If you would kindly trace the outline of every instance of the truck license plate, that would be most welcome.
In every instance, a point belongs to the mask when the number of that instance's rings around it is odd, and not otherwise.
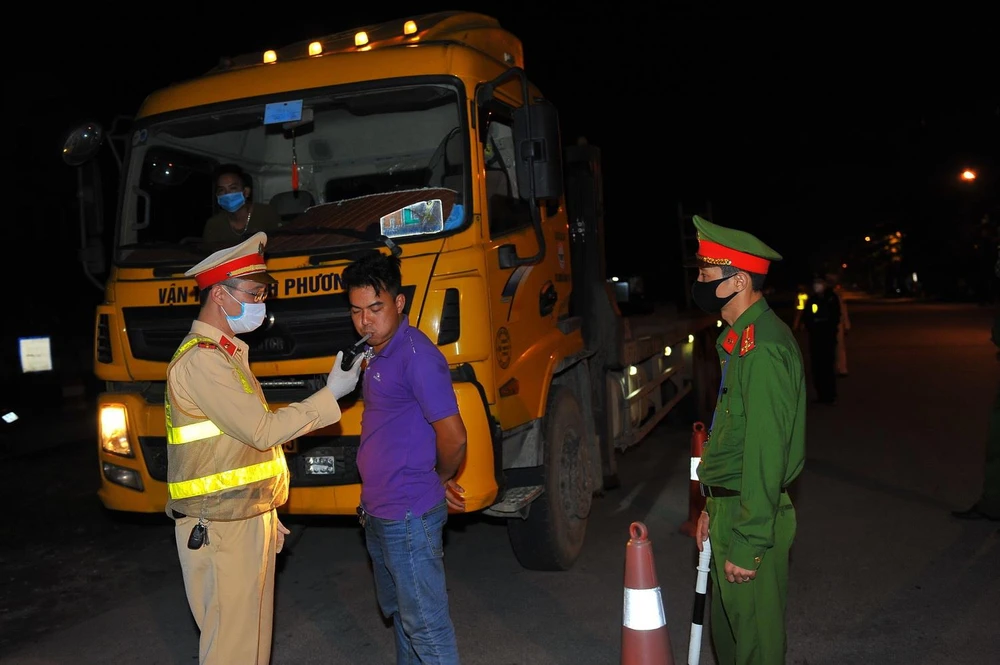
[[[335,456],[323,455],[325,456],[308,456],[304,457],[305,471],[308,475],[335,475]]]

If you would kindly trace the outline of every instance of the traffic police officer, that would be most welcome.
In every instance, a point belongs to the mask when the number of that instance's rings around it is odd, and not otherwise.
[[[275,509],[288,499],[289,475],[281,443],[339,421],[341,413],[337,400],[351,392],[357,384],[361,360],[360,356],[349,371],[342,371],[339,352],[325,387],[299,402],[272,411],[249,366],[248,345],[235,336],[255,330],[265,318],[268,287],[276,281],[267,273],[263,254],[267,238],[262,231],[235,246],[215,252],[184,274],[195,279],[200,290],[201,310],[167,368],[166,403],[168,514],[175,519],[175,536],[189,606],[200,631],[199,661],[201,665],[267,665],[271,656],[275,559],[289,531],[278,520]]]
[[[782,259],[778,253],[750,233],[722,227],[694,215],[699,242],[695,264],[700,270],[692,289],[693,301],[708,312],[719,312],[728,325],[717,340],[722,377],[716,409],[697,472],[707,503],[697,525],[696,541],[701,551],[705,540],[711,535],[713,590],[710,633],[720,665],[768,665],[784,663],[786,648],[785,619],[789,552],[796,530],[796,515],[786,487],[802,472],[805,454],[806,385],[801,351],[790,329],[769,306],[761,291],[770,263]]]

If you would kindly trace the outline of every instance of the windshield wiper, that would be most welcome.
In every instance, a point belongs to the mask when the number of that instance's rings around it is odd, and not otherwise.
[[[322,263],[344,257],[345,254],[360,253],[368,251],[372,243],[377,242],[374,240],[367,240],[360,244],[355,244],[347,245],[319,254],[314,254],[309,257],[309,265],[318,265]],[[390,249],[393,255],[398,257],[402,254],[402,250],[399,245],[386,236],[382,235],[377,240]]]
[[[271,232],[275,236],[314,235],[340,235],[362,240],[376,240],[368,233],[354,229],[318,227],[304,227],[302,228],[280,228]]]
[[[181,242],[165,241],[152,241],[148,242],[132,243],[118,245],[116,250],[148,250],[165,249],[182,250],[187,253],[196,255],[200,255],[203,252],[199,249],[198,243],[179,241]]]

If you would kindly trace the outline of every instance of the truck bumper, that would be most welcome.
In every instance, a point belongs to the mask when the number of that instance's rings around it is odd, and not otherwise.
[[[146,403],[138,394],[101,394],[98,399],[98,417],[100,421],[105,410],[110,414],[124,414],[124,431],[119,434],[117,448],[122,451],[123,441],[128,441],[128,455],[110,453],[100,440],[102,428],[98,427],[98,469],[100,476],[99,499],[107,509],[126,512],[156,513],[164,511],[167,496],[166,481],[165,419],[163,406]],[[494,501],[498,491],[490,424],[485,405],[476,386],[470,383],[454,383],[455,392],[468,436],[466,459],[455,481],[465,489],[466,511],[473,512],[489,507]],[[288,501],[278,509],[282,514],[323,515],[353,515],[360,502],[360,483],[338,483],[333,478],[330,484],[292,485]],[[341,422],[317,432],[334,440],[340,436],[356,438],[360,428],[361,402],[345,410]]]

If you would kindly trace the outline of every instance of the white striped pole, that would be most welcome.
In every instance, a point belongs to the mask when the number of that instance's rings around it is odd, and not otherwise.
[[[703,548],[699,555],[697,570],[696,591],[688,653],[688,665],[699,665],[702,646],[703,624],[711,559],[711,543],[710,538],[703,541]]]

